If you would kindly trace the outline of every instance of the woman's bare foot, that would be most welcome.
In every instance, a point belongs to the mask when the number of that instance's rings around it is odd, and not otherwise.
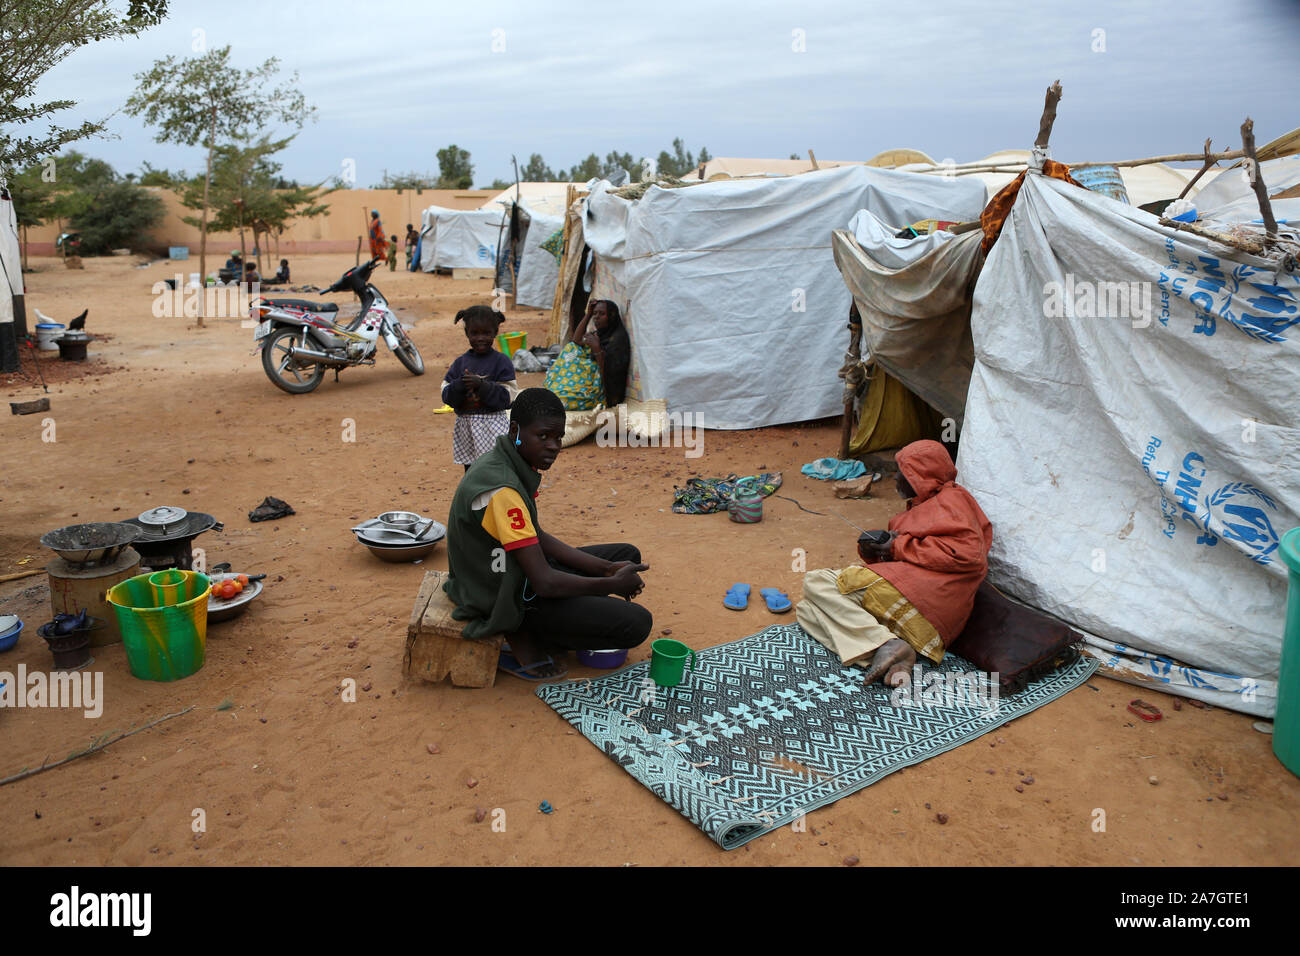
[[[882,678],[885,685],[889,687],[897,687],[902,680],[907,677],[917,661],[916,652],[908,643],[898,638],[892,638],[875,651],[871,666],[866,675],[864,682],[868,685]]]

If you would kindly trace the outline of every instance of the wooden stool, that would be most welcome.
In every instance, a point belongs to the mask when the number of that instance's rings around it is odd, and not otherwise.
[[[456,607],[443,589],[448,573],[430,569],[425,574],[418,592],[409,625],[403,662],[403,673],[410,677],[437,684],[449,675],[454,686],[483,688],[494,686],[500,650],[505,636],[497,635],[477,640],[469,640],[462,637],[463,622],[452,619],[451,613]]]

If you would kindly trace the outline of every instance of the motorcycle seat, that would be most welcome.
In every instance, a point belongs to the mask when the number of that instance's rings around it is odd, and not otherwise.
[[[302,299],[290,298],[274,298],[262,297],[265,304],[275,307],[286,307],[298,310],[304,310],[321,313],[338,311],[338,304],[333,302],[325,303]]]

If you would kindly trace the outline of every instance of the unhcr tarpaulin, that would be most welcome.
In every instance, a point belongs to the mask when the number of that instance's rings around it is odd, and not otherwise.
[[[995,585],[1081,629],[1114,675],[1264,716],[1274,711],[1287,580],[1277,552],[1280,533],[1300,523],[1300,436],[1296,422],[1300,351],[1300,281],[1262,260],[1159,225],[1154,216],[1064,183],[1031,174],[986,262],[975,291],[972,328],[976,356],[959,453],[959,480],[974,494],[995,528],[989,575]]]
[[[455,210],[432,206],[422,212],[422,243],[420,268],[426,272],[442,269],[464,268],[491,269],[495,267],[497,248],[503,222],[508,225],[508,213],[501,209]]]
[[[850,297],[831,254],[831,231],[845,226],[859,209],[869,209],[886,222],[902,226],[921,219],[974,219],[986,201],[984,185],[962,177],[942,178],[852,166],[775,179],[721,181],[680,188],[651,187],[640,200],[626,200],[611,194],[607,183],[595,184],[587,203],[583,234],[608,274],[598,279],[601,289],[621,289],[642,394],[667,399],[670,412],[695,413],[708,428],[749,428],[837,415],[842,409],[842,384],[836,376],[848,338],[845,327]]]
[[[865,210],[852,221],[850,230],[836,230],[833,236],[833,257],[856,304],[863,323],[863,352],[942,414],[961,423],[973,360],[970,327],[971,293],[983,259],[980,249],[982,234],[977,230],[956,236],[944,231],[907,240],[894,239],[886,224]]]

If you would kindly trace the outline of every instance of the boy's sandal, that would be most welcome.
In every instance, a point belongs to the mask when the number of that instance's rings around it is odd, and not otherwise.
[[[736,583],[729,588],[724,596],[724,606],[730,609],[739,611],[747,608],[750,591],[750,585],[746,583]]]
[[[444,403],[441,407],[434,410],[432,414],[445,414],[454,412],[454,408],[451,406]]]
[[[561,666],[557,674],[545,675],[534,673],[537,669],[556,665],[554,659],[549,656],[531,665],[524,666],[509,652],[502,650],[498,663],[498,668],[520,679],[532,682],[543,682],[561,679],[567,675],[567,667]]]
[[[789,611],[793,606],[787,594],[775,588],[762,588],[759,593],[764,599],[769,611],[773,613],[784,613]]]

